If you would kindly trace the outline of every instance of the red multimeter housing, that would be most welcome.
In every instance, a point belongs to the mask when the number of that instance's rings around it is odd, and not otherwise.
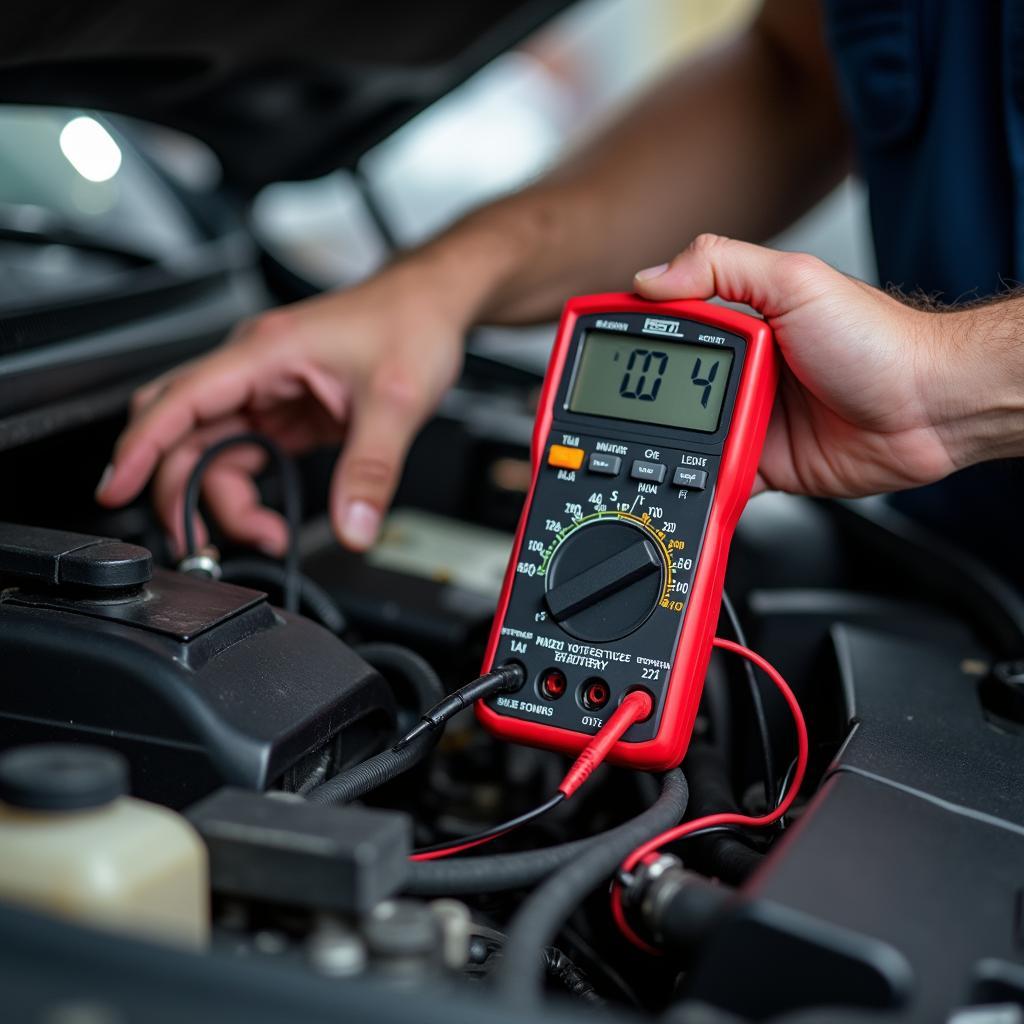
[[[531,487],[519,524],[483,668],[514,661],[526,668],[526,684],[517,692],[477,702],[478,716],[493,733],[506,739],[570,753],[579,752],[629,690],[644,688],[655,698],[651,717],[631,727],[613,749],[609,761],[639,769],[664,770],[680,764],[688,745],[715,634],[730,541],[754,482],[777,385],[777,356],[769,327],[758,318],[700,301],[648,302],[634,295],[613,293],[573,298],[565,307],[551,356],[533,434]]]

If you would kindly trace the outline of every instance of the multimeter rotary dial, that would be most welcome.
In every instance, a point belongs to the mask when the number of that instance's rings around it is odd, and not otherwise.
[[[549,616],[573,637],[590,642],[608,642],[624,637],[642,625],[658,605],[666,586],[666,564],[661,545],[646,528],[627,519],[613,518],[582,524],[566,536],[552,552],[545,574],[545,601]]]

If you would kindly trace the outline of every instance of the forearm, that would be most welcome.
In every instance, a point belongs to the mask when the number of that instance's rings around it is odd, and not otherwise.
[[[1012,296],[961,310],[924,314],[923,330],[927,333],[916,368],[921,390],[929,395],[933,423],[957,468],[988,460],[1024,456],[1024,297]]]
[[[693,61],[664,82],[612,126],[537,185],[473,213],[411,258],[419,263],[432,262],[439,281],[458,280],[461,301],[472,319],[493,322],[527,322],[554,316],[567,294],[622,288],[637,268],[665,260],[695,234],[712,230],[746,238],[763,238],[782,228],[839,180],[847,166],[846,134],[834,89],[826,71],[794,59],[763,17],[744,36],[724,48]]]

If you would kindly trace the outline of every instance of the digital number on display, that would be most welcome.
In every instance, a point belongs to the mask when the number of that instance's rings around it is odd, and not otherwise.
[[[713,433],[718,427],[733,359],[731,349],[709,350],[706,346],[659,342],[656,349],[643,339],[600,331],[588,331],[585,336],[568,407],[570,411]]]

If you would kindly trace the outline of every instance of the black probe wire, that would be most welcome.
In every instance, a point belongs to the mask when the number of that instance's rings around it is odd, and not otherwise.
[[[276,466],[281,479],[284,513],[288,528],[289,541],[284,561],[284,606],[287,611],[298,612],[300,603],[300,583],[298,537],[302,516],[302,495],[301,482],[296,465],[273,441],[259,433],[250,432],[223,438],[206,449],[195,464],[187,482],[183,510],[186,557],[198,554],[194,523],[198,517],[201,481],[209,465],[227,449],[242,445],[256,446],[262,449]]]
[[[569,799],[605,760],[614,745],[634,723],[650,716],[653,707],[652,698],[647,693],[628,693],[616,709],[584,747],[566,773],[558,787],[558,792],[542,805],[511,820],[492,827],[483,832],[453,843],[444,843],[429,849],[415,850],[410,859],[416,861],[439,859],[474,848],[491,839],[500,837],[518,826],[534,820],[554,808],[564,799]],[[520,680],[523,675],[522,667],[512,663],[506,669],[516,668]]]
[[[788,789],[793,774],[796,768],[797,760],[795,757],[788,767],[783,779],[780,793],[776,807],[781,803],[784,795]],[[778,827],[781,832],[787,827],[785,816],[779,819]]]
[[[768,808],[776,807],[779,799],[776,787],[775,767],[770,732],[764,702],[764,697],[757,680],[753,665],[746,659],[742,659],[762,751],[765,801]],[[740,619],[726,591],[723,588],[721,601],[736,641],[744,647],[749,647]]]
[[[513,692],[521,687],[525,681],[525,671],[519,664],[510,662],[495,669],[466,684],[439,701],[422,715],[419,721],[395,744],[394,749],[399,750],[422,735],[442,727],[451,717],[479,700],[505,692]]]
[[[503,665],[470,683],[438,703],[426,714],[431,715],[437,707],[447,707],[447,717],[442,717],[430,728],[412,730],[394,746],[358,764],[346,769],[309,791],[307,797],[311,802],[323,804],[346,804],[361,797],[410,769],[423,760],[441,737],[443,724],[464,705],[456,696],[465,692],[481,692],[485,696],[518,689],[524,681],[523,671],[517,664]],[[427,662],[412,651],[405,652],[420,663],[421,670],[437,677]]]
[[[658,826],[670,827],[681,821],[686,811],[689,795],[686,780],[678,768],[661,775],[660,794],[652,805],[630,820],[599,834],[548,847],[520,852],[492,854],[473,857],[409,862],[407,879],[402,891],[406,894],[420,896],[463,895],[482,895],[527,888],[543,881],[593,850],[610,844],[618,848],[639,834],[657,834]],[[606,873],[612,875],[617,864]]]
[[[447,854],[462,852],[518,828],[539,818],[560,804],[566,797],[560,792],[544,803],[516,817],[477,833],[454,840],[447,841],[416,849],[412,854],[414,858],[437,852],[443,852]]]

